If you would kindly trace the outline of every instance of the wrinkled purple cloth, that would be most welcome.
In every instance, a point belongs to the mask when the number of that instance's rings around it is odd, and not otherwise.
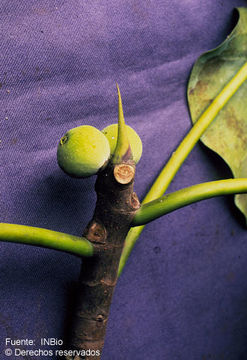
[[[118,82],[121,90],[126,122],[137,130],[143,141],[143,156],[137,168],[135,189],[141,199],[163,165],[191,125],[186,99],[186,86],[191,67],[200,54],[221,44],[234,25],[233,6],[246,6],[246,1],[214,0],[137,1],[101,0],[92,1],[74,0],[0,0],[0,165],[1,197],[0,206],[1,222],[24,224],[80,235],[92,215],[95,199],[93,178],[82,180],[69,178],[59,168],[56,162],[56,149],[58,141],[68,129],[85,123],[101,128],[117,121],[117,95],[115,83]],[[232,198],[218,198],[199,203],[177,211],[148,225],[135,247],[115,290],[102,360],[247,360],[247,234],[241,214],[233,208]],[[76,257],[53,250],[0,242],[0,359],[52,359],[56,357],[5,356],[5,337],[34,339],[36,344],[23,349],[59,349],[59,346],[40,346],[40,338],[46,337],[64,339],[67,333],[74,287],[80,271],[80,260]],[[197,145],[170,186],[170,191],[201,182],[228,177],[230,173],[224,163],[201,145]]]

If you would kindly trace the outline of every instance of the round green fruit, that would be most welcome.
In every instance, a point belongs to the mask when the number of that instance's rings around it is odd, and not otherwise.
[[[127,134],[131,149],[134,162],[137,164],[139,161],[141,157],[142,153],[142,142],[138,134],[130,126],[126,125],[127,127]],[[113,124],[104,128],[102,131],[108,140],[110,145],[110,150],[112,156],[114,152],[116,147],[117,142],[118,128],[118,124]]]
[[[110,147],[107,139],[104,134],[93,126],[83,125],[69,130],[60,140],[57,151],[57,157],[58,163],[64,172],[74,177],[82,178],[94,175],[101,169],[108,160],[110,156]]]

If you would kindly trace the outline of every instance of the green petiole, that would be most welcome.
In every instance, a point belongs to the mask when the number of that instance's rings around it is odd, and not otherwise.
[[[141,207],[137,212],[133,221],[132,225],[135,226],[144,225],[166,214],[176,210],[190,204],[203,200],[218,196],[226,195],[243,193],[247,193],[247,178],[242,178],[240,179],[231,179],[208,182],[200,184],[185,188],[170,194],[164,196],[143,205]]]
[[[142,204],[152,201],[163,195],[179,169],[195,145],[222,108],[235,93],[247,78],[247,63],[245,63],[226,86],[222,90],[203,113],[182,141],[165,166],[157,178],[144,199]],[[120,275],[133,248],[140,235],[144,228],[144,226],[138,226],[140,227],[131,228],[126,238],[124,247],[120,261],[119,270],[118,274]]]
[[[63,251],[79,256],[92,256],[94,252],[93,245],[85,238],[71,235],[46,229],[14,224],[0,223],[0,240],[2,241],[26,244],[55,249]]]

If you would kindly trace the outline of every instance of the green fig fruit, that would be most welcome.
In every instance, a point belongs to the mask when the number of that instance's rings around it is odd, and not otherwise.
[[[142,153],[142,142],[138,134],[136,133],[134,129],[127,125],[127,134],[131,149],[134,162],[137,164],[139,161],[141,157]],[[118,130],[118,124],[113,124],[104,128],[102,131],[108,140],[110,145],[110,152],[112,156],[114,152],[116,147],[117,142]]]
[[[110,156],[110,148],[109,143],[104,134],[93,126],[83,125],[69,130],[60,140],[57,151],[57,157],[58,163],[64,172],[73,177],[83,178],[96,174],[106,163]]]

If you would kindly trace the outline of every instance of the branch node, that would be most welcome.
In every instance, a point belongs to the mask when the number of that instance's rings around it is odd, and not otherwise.
[[[89,224],[89,226],[86,230],[85,234],[84,234],[87,238],[89,240],[94,243],[100,243],[100,244],[104,243],[107,237],[107,232],[103,224],[99,223],[94,220]]]
[[[114,167],[114,176],[116,181],[121,184],[129,184],[133,179],[135,174],[135,170],[134,167],[128,164],[126,164],[122,163],[124,164],[119,164]]]
[[[99,314],[96,319],[98,323],[99,322],[100,323],[104,321],[104,316],[100,314]]]
[[[136,193],[134,191],[131,195],[131,205],[134,210],[136,210],[140,208],[140,203]]]

